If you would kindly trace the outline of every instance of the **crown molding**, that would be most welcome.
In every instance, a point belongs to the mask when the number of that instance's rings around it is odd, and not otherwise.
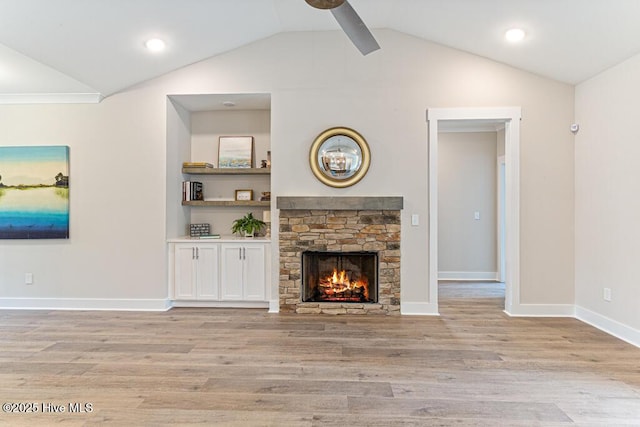
[[[0,94],[0,105],[25,104],[96,104],[101,102],[105,98],[99,93],[28,93],[24,94]]]

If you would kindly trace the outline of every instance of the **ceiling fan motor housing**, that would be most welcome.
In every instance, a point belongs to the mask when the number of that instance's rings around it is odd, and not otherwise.
[[[332,9],[337,7],[343,4],[345,0],[305,0],[309,5],[315,8],[322,9]]]

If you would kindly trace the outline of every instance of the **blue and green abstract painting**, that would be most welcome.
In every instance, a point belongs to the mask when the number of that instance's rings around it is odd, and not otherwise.
[[[69,146],[36,146],[4,147],[0,146],[0,239],[69,239]]]

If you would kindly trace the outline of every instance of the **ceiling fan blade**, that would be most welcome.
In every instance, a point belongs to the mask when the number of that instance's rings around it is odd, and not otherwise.
[[[345,0],[340,6],[330,9],[333,15],[348,37],[363,55],[366,55],[381,48],[365,24],[350,4]]]

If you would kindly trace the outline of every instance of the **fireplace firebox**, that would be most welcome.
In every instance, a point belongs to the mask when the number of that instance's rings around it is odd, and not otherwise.
[[[305,251],[302,255],[302,287],[301,292],[302,302],[329,302],[352,303],[378,303],[378,254],[374,252],[327,252]]]

